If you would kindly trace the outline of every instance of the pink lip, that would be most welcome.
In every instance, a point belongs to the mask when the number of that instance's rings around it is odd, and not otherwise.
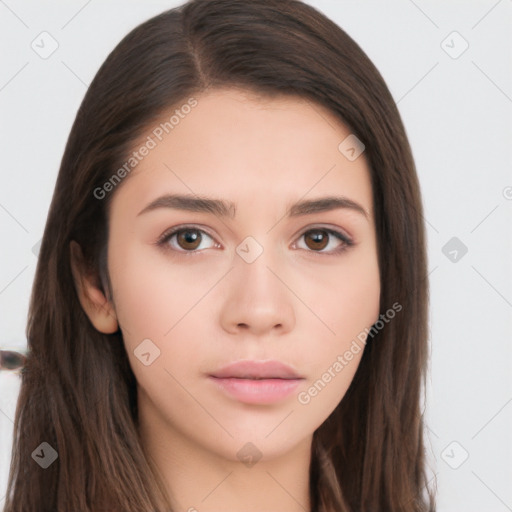
[[[251,379],[229,378],[218,378],[211,376],[209,378],[223,391],[232,397],[236,398],[238,401],[250,404],[267,404],[276,402],[282,400],[294,391],[303,379],[263,379],[257,380]]]
[[[228,365],[210,375],[209,378],[225,393],[239,401],[250,404],[263,404],[274,403],[283,399],[292,394],[303,379],[289,366],[277,361],[240,361]]]
[[[222,378],[230,378],[271,379],[298,379],[303,378],[291,367],[278,361],[262,361],[242,360],[227,365],[211,374],[213,377]]]

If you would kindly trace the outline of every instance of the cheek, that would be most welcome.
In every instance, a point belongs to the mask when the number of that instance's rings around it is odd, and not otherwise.
[[[375,252],[369,251],[355,253],[348,255],[335,266],[322,268],[317,268],[315,272],[309,275],[297,277],[297,281],[301,288],[300,296],[307,297],[306,303],[310,304],[312,312],[316,315],[309,315],[309,322],[319,323],[320,318],[325,325],[323,329],[325,333],[323,337],[326,341],[333,340],[328,346],[335,345],[339,348],[370,326],[378,319],[380,302],[380,278],[377,258]]]
[[[125,251],[113,250],[111,254],[111,274],[116,312],[121,327],[127,335],[125,339],[135,344],[139,338],[163,339],[205,293],[208,289],[208,283],[211,279],[203,279],[197,271],[192,278],[178,265],[174,265],[163,258],[152,258],[148,251],[127,248]]]
[[[377,261],[370,264],[351,267],[347,273],[333,277],[333,294],[337,296],[337,300],[333,300],[331,304],[337,303],[338,307],[331,307],[329,311],[333,319],[334,330],[345,338],[346,336],[354,337],[366,328],[371,326],[378,318],[380,302],[380,279]]]
[[[376,253],[369,251],[365,254],[359,253],[347,259],[334,269],[316,275],[317,279],[308,281],[311,294],[309,299],[314,306],[313,311],[326,325],[321,324],[315,316],[309,315],[307,332],[312,336],[316,328],[315,344],[309,344],[311,378],[307,387],[298,397],[298,402],[311,414],[325,418],[335,408],[346,392],[355,374],[364,351],[366,335],[369,329],[379,317],[380,295],[380,278]]]
[[[174,404],[187,405],[187,397],[183,395],[177,382],[185,383],[187,388],[191,387],[195,376],[192,354],[201,354],[200,342],[206,338],[198,333],[202,324],[193,322],[194,315],[202,308],[198,301],[212,285],[211,276],[206,281],[183,272],[179,266],[171,264],[161,258],[151,258],[145,250],[129,249],[111,252],[112,260],[111,276],[116,312],[130,364],[140,387],[154,400],[165,403],[172,392]],[[144,362],[144,354],[150,354]],[[176,377],[176,382],[170,375]]]

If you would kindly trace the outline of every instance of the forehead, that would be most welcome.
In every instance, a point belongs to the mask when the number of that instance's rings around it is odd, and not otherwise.
[[[128,175],[123,186],[127,193],[143,196],[147,199],[159,192],[182,192],[222,197],[243,201],[250,205],[257,199],[268,201],[302,197],[310,192],[314,195],[329,193],[353,195],[370,210],[371,188],[367,163],[364,154],[351,162],[340,149],[340,144],[351,135],[350,131],[336,115],[319,104],[295,95],[263,96],[239,89],[216,89],[193,97],[193,102],[185,100],[182,104],[173,106],[148,128],[133,149],[136,150],[144,145],[151,147]]]

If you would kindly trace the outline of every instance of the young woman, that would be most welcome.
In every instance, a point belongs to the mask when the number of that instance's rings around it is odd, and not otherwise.
[[[27,327],[28,349],[15,421],[13,455],[5,512],[30,511],[210,511],[421,512],[434,510],[434,496],[427,484],[421,403],[427,360],[427,291],[425,241],[420,193],[412,155],[397,108],[379,73],[354,40],[315,9],[296,0],[192,0],[139,25],[118,44],[97,73],[79,109],[64,154],[42,242]]]

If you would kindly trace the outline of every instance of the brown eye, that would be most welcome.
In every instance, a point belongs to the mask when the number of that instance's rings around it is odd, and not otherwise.
[[[176,233],[177,242],[180,247],[185,250],[193,250],[197,249],[200,244],[202,239],[201,232],[196,229],[183,229]]]
[[[307,245],[309,249],[316,250],[320,250],[324,249],[327,245],[329,240],[329,235],[326,230],[322,230],[316,229],[318,230],[311,230],[305,233],[304,236]]]
[[[331,229],[319,227],[305,231],[300,237],[301,243],[306,245],[298,248],[324,255],[330,255],[339,254],[353,245],[353,241],[345,234]]]
[[[203,230],[192,226],[188,227],[176,228],[169,232],[164,233],[161,238],[157,241],[157,245],[162,246],[175,252],[193,255],[201,253],[202,249],[206,249],[216,247],[217,245],[211,235],[210,235]],[[210,240],[210,245],[208,245],[208,240]]]

